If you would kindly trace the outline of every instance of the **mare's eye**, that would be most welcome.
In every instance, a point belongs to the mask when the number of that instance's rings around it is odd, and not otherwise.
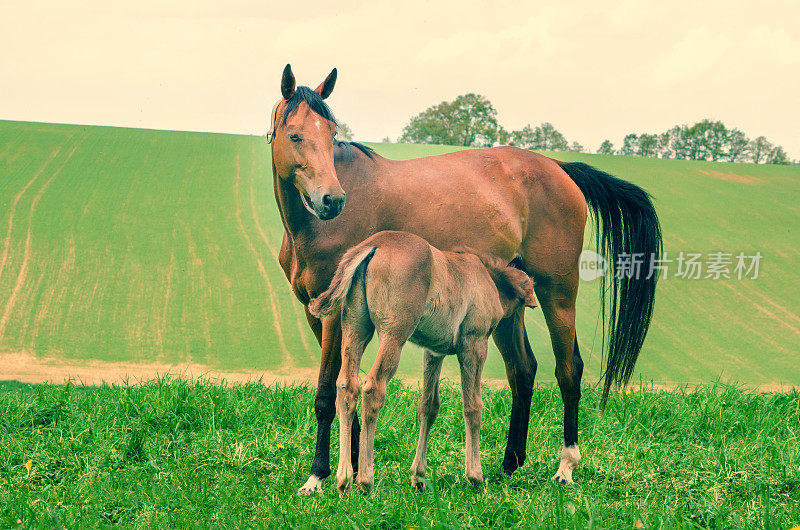
[[[292,142],[300,142],[302,141],[302,137],[297,134],[293,134],[289,135],[289,137]]]

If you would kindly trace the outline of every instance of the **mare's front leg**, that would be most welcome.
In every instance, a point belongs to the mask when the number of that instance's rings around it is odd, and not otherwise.
[[[510,474],[523,465],[526,458],[526,450],[532,393],[537,367],[537,362],[530,346],[524,324],[524,307],[520,307],[511,315],[502,320],[493,333],[493,338],[504,359],[507,376],[512,395],[512,404],[507,443],[502,464],[505,473]]]
[[[430,429],[437,417],[440,405],[439,383],[441,369],[444,357],[425,348],[423,366],[423,387],[418,409],[419,435],[415,456],[411,468],[411,486],[422,487],[422,480],[426,476],[427,465],[427,445]]]
[[[466,431],[465,458],[465,476],[473,486],[480,486],[483,482],[482,470],[480,460],[480,429],[483,406],[481,391],[481,377],[485,360],[487,355],[487,336],[471,339],[459,356],[463,405],[463,413]]]
[[[341,333],[340,316],[324,319],[321,326],[321,344],[322,348],[317,391],[314,405],[314,409],[318,424],[315,454],[310,476],[306,483],[299,489],[298,494],[309,494],[321,490],[322,481],[330,475],[330,434],[331,426],[335,413],[335,405],[336,393],[335,382],[341,368]]]

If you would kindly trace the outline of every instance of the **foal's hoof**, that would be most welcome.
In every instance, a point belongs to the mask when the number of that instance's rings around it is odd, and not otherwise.
[[[350,488],[352,484],[352,475],[346,476],[342,476],[340,477],[337,473],[337,488],[339,492],[343,494],[347,492]]]
[[[374,483],[372,482],[362,481],[363,482],[358,482],[358,486],[360,491],[363,495],[369,495],[373,493],[374,487]]]
[[[483,486],[483,478],[482,473],[476,473],[478,474],[466,475],[466,477],[471,486],[476,487],[474,488],[479,488]]]
[[[322,482],[324,481],[315,475],[311,475],[305,484],[298,490],[297,494],[302,496],[317,493],[322,491]]]

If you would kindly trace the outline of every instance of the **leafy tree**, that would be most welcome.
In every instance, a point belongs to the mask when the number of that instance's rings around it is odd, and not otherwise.
[[[584,147],[578,142],[577,141],[573,141],[570,145],[569,150],[575,152],[581,153],[584,151]]]
[[[633,156],[637,154],[638,148],[638,135],[634,133],[629,133],[631,134],[626,135],[623,141],[623,145],[620,149],[619,154],[629,156]]]
[[[490,101],[483,96],[471,93],[459,96],[452,102],[443,102],[427,109],[413,118],[403,131],[400,140],[406,142],[471,146],[492,146],[498,139],[500,130],[497,120],[497,113]]]
[[[718,161],[724,156],[728,130],[722,122],[717,121],[713,121],[706,119],[691,126],[687,129],[686,134],[690,154],[688,158],[696,160],[707,160]]]
[[[345,141],[353,141],[353,133],[351,129],[347,124],[343,122],[339,122],[337,126],[336,137],[338,140]]]
[[[391,139],[387,136],[386,136],[380,141],[383,143],[391,143]]]
[[[657,149],[658,155],[662,158],[671,158],[675,155],[671,147],[671,142],[672,138],[671,131],[667,131],[658,135],[657,144]]]
[[[535,132],[529,123],[521,130],[511,132],[506,143],[509,145],[519,147],[525,149],[533,149],[536,143]]]
[[[727,138],[727,148],[726,152],[727,160],[731,162],[743,162],[747,158],[748,152],[749,141],[745,134],[738,129],[733,129],[729,131]]]
[[[654,134],[648,134],[646,133],[639,136],[638,141],[638,148],[636,154],[642,157],[655,157],[658,153],[658,136]]]
[[[769,154],[773,150],[773,145],[764,136],[760,136],[750,142],[749,147],[751,158],[752,161],[757,164],[761,163]]]
[[[791,163],[784,149],[780,146],[776,146],[771,150],[767,156],[766,163],[769,164],[787,165]]]
[[[567,150],[569,145],[564,135],[557,130],[551,123],[546,122],[538,126],[534,131],[534,149],[556,151],[562,151]]]
[[[597,154],[609,155],[613,155],[615,152],[613,144],[610,140],[607,139],[603,141],[598,149]]]
[[[690,146],[691,142],[688,136],[688,127],[685,125],[677,125],[668,131],[671,139],[670,141],[670,145],[673,156],[677,159],[686,159],[690,158],[691,152]]]

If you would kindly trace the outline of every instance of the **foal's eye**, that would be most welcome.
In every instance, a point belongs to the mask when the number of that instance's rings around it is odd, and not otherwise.
[[[293,134],[289,135],[289,137],[292,142],[300,142],[302,141],[302,137],[297,134]]]

